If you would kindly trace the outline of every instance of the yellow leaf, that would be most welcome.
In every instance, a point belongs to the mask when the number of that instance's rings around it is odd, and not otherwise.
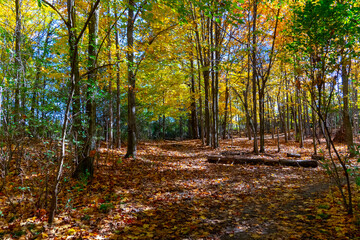
[[[47,239],[48,238],[48,234],[43,232],[41,235],[42,240],[43,239]]]

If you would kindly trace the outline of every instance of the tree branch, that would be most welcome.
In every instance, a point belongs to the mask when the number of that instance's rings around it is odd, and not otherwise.
[[[87,26],[89,23],[100,2],[100,0],[97,0],[94,5],[90,12],[88,17],[80,33],[76,39],[75,44],[76,45],[78,44],[87,27]]]
[[[43,2],[55,11],[60,17],[63,21],[68,28],[69,26],[69,24],[62,15],[56,7],[46,0],[40,0]]]

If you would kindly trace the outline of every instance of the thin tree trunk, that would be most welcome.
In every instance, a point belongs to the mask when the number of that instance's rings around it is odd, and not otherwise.
[[[317,149],[316,136],[316,122],[317,124],[316,113],[314,111],[315,107],[316,107],[315,105],[315,101],[313,97],[311,97],[312,113],[311,111],[312,117],[312,133],[313,141],[314,155],[318,154],[317,153]]]
[[[214,26],[214,34],[215,32],[214,41],[214,49],[215,47],[213,62],[213,71],[214,75],[213,82],[213,88],[212,92],[213,96],[213,128],[212,134],[213,138],[213,142],[212,147],[214,148],[218,148],[219,146],[218,126],[219,116],[219,111],[218,107],[219,95],[218,90],[219,92],[219,74],[220,54],[219,45],[221,44],[220,41],[220,29],[216,21],[212,21]],[[217,14],[217,11],[214,13]]]
[[[115,143],[117,149],[121,147],[121,108],[120,89],[121,85],[120,84],[120,61],[121,59],[120,55],[119,38],[118,25],[116,22],[115,27],[115,34],[116,54],[116,58],[117,62],[116,67],[116,85],[117,89],[116,94],[116,139]],[[115,12],[115,18],[118,19],[117,13],[117,9],[116,6],[114,10]]]
[[[345,132],[345,138],[347,146],[349,150],[353,148],[353,143],[354,145],[353,139],[353,135],[352,128],[350,120],[349,107],[349,84],[348,73],[350,73],[350,67],[349,65],[345,63],[346,59],[342,59],[342,73],[341,78],[342,76],[343,92],[343,124]],[[346,68],[348,67],[349,69]]]
[[[298,98],[297,96],[298,102],[298,113],[299,129],[299,147],[302,148],[304,147],[304,143],[303,142],[304,138],[303,133],[303,121],[302,116],[301,99],[299,97],[299,91],[300,91],[298,88],[297,92]]]
[[[127,45],[128,49],[127,53],[128,69],[128,141],[127,152],[125,156],[126,158],[131,156],[136,157],[136,112],[135,91],[135,85],[136,81],[134,71],[135,64],[134,61],[134,52],[133,48],[134,38],[133,36],[134,32],[134,10],[135,5],[134,0],[129,0],[128,5],[128,11],[127,34]]]
[[[254,145],[254,153],[257,154],[259,153],[258,149],[257,136],[257,101],[256,96],[257,88],[256,90],[257,81],[257,77],[256,64],[257,66],[256,59],[256,45],[257,41],[256,32],[257,9],[257,0],[253,0],[253,21],[252,38],[253,36],[252,42],[253,46],[252,47],[252,62],[253,74],[252,78],[253,96],[253,125]]]
[[[195,79],[194,72],[195,74],[193,59],[190,60],[191,76],[191,87],[190,85],[191,91],[191,126],[192,138],[196,139],[199,138],[199,137],[198,127],[197,122],[198,124],[196,107],[195,90]]]
[[[359,115],[358,100],[358,90],[354,83],[353,83],[354,87],[354,101],[353,99],[354,105],[354,121],[354,137],[356,137],[358,136],[359,128],[359,122],[358,124],[359,119]],[[354,77],[355,81],[354,82],[357,83],[358,83],[358,67],[359,66],[355,65],[355,72]]]
[[[22,19],[21,10],[22,4],[22,0],[15,0],[15,11],[16,17],[15,15],[16,20],[15,33],[15,60],[14,64],[15,74],[15,95],[14,116],[14,123],[16,123],[17,124],[20,119],[20,87],[22,84],[22,71],[23,65],[22,67],[21,50],[21,35],[22,25],[21,23]]]
[[[109,135],[108,140],[111,147],[113,144],[113,103],[112,84],[112,65],[110,65],[109,69],[108,70],[109,77],[108,82],[108,89],[109,99],[108,114],[109,118],[108,119],[109,129],[108,133]],[[108,64],[111,64],[111,61],[112,63],[111,46],[111,39],[109,34],[108,43],[108,51],[109,49],[108,56]]]
[[[202,102],[201,79],[201,73],[199,61],[198,62],[198,82],[199,100],[198,98],[199,104],[199,113],[200,131],[200,136],[202,144],[203,145],[205,145],[205,136],[204,132],[203,115],[203,106]]]
[[[222,130],[223,130],[222,135],[223,139],[226,139],[227,127],[228,110],[229,100],[229,91],[228,82],[228,78],[225,79],[226,83],[224,84],[226,84],[225,95],[225,103],[224,118]]]

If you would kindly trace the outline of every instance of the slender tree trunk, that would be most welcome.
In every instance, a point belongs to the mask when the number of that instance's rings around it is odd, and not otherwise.
[[[195,77],[194,75],[195,71],[194,66],[193,59],[190,60],[191,76],[191,87],[190,85],[191,91],[191,126],[192,138],[197,139],[199,138],[197,114],[196,108],[195,89]]]
[[[134,52],[133,48],[134,36],[133,38],[134,30],[134,10],[135,5],[134,0],[129,0],[128,5],[128,11],[127,34],[127,45],[128,49],[127,53],[128,69],[128,141],[127,152],[125,156],[126,158],[131,156],[136,157],[136,112],[135,91],[135,85],[136,81],[134,71],[135,64],[134,61]]]
[[[202,99],[201,82],[201,69],[200,71],[201,65],[199,63],[199,59],[198,62],[198,82],[199,100],[198,98],[199,104],[199,114],[200,132],[200,136],[202,144],[203,145],[205,145],[205,139],[203,119],[203,108]]]
[[[205,104],[204,102],[205,108],[205,123],[206,141],[206,145],[208,145],[209,146],[211,142],[210,143],[211,138],[210,125],[210,115],[209,90],[209,72],[208,70],[204,70],[203,72],[205,96]]]
[[[349,84],[348,73],[350,73],[349,65],[345,63],[346,59],[342,59],[342,73],[341,78],[342,76],[343,92],[343,124],[345,132],[345,138],[347,146],[349,150],[353,148],[353,143],[354,145],[353,139],[353,135],[352,128],[350,120],[349,107]]]
[[[248,52],[247,64],[247,78],[246,87],[244,91],[243,90],[244,100],[244,104],[245,112],[248,113],[249,111],[248,95],[249,95],[250,76],[251,70],[251,57],[252,51],[250,45],[251,47],[251,25],[250,16],[250,12],[249,10],[248,19],[248,23],[249,21],[248,28],[248,42],[247,47],[248,49],[247,54]],[[250,114],[246,114],[246,122],[247,136],[250,141],[252,139],[251,134],[252,136],[250,118]]]
[[[257,136],[257,101],[256,97],[257,87],[256,89],[257,83],[257,73],[256,66],[257,68],[256,55],[256,45],[257,41],[256,32],[257,9],[257,0],[253,0],[253,21],[252,38],[253,36],[252,42],[253,46],[252,47],[252,62],[253,74],[252,78],[253,96],[253,125],[254,145],[254,153],[257,154],[259,153],[258,149]]]
[[[16,124],[19,122],[21,113],[20,112],[20,87],[22,84],[22,71],[23,65],[22,67],[21,45],[21,35],[22,25],[21,23],[22,19],[21,10],[22,4],[22,0],[15,0],[15,15],[16,20],[15,33],[15,59],[14,63],[15,75],[15,95],[14,116],[14,123]]]
[[[358,136],[359,128],[359,115],[358,98],[358,90],[355,84],[353,83],[354,93],[354,111],[353,109],[354,113],[354,137],[356,137]],[[355,81],[354,82],[357,83],[358,83],[358,67],[359,66],[355,65],[355,72],[354,77]]]
[[[204,87],[205,93],[205,100],[204,104],[205,110],[205,123],[206,141],[206,145],[210,146],[212,137],[211,134],[211,127],[210,106],[210,100],[211,94],[209,90],[210,90],[210,66],[211,54],[210,48],[203,47],[203,63],[204,61],[203,68]],[[206,31],[202,34],[204,34],[204,38],[203,38],[209,46],[211,45],[210,40],[210,35],[211,31],[210,20],[211,19],[207,18],[205,23],[203,19],[204,24],[203,31]]]
[[[223,139],[226,139],[227,127],[228,110],[229,100],[229,93],[228,78],[225,79],[226,83],[224,84],[226,84],[225,95],[225,103],[224,118],[222,130],[223,130],[222,135]]]
[[[165,139],[166,135],[166,120],[165,122],[166,119],[164,114],[162,117],[162,139],[166,140]]]
[[[115,143],[117,149],[121,147],[121,108],[120,89],[121,85],[120,84],[120,63],[121,59],[120,55],[119,38],[118,24],[116,22],[115,27],[115,34],[116,54],[116,58],[117,62],[116,67],[116,85],[117,89],[116,94],[116,139]],[[117,14],[117,10],[115,6],[115,16],[116,20],[118,18]]]
[[[291,133],[290,128],[291,130],[290,123],[290,119],[289,102],[288,85],[287,77],[286,76],[286,71],[285,73],[285,77],[286,95],[286,111],[285,113],[285,108],[284,106],[285,126],[285,132],[286,130],[287,134],[285,134],[285,143],[288,143],[289,138],[290,140]]]
[[[109,129],[108,133],[109,135],[108,140],[111,147],[113,144],[113,122],[114,124],[113,117],[113,103],[112,84],[112,66],[110,65],[108,69],[109,78],[108,81],[108,89],[109,99],[108,114],[109,118],[108,119]],[[108,43],[108,51],[109,49],[108,56],[108,64],[111,64],[112,60],[111,49],[111,39],[109,34]]]
[[[299,127],[299,147],[302,148],[304,147],[304,143],[303,142],[304,138],[303,133],[303,122],[302,115],[301,100],[299,96],[299,91],[301,90],[297,89],[297,93],[298,97],[297,95],[298,103],[298,119],[299,125],[298,123]]]
[[[215,35],[213,39],[214,39],[214,50],[215,48],[213,59],[213,88],[212,92],[213,98],[213,106],[212,104],[213,112],[213,123],[212,140],[213,142],[212,147],[214,148],[218,148],[219,146],[218,127],[219,115],[218,110],[219,92],[218,94],[219,88],[219,72],[220,54],[219,45],[221,44],[220,41],[220,29],[216,21],[212,21],[212,22],[214,26],[214,31]]]
[[[316,114],[314,110],[315,109],[316,109],[314,97],[311,97],[312,111],[311,110],[312,120],[312,133],[313,141],[314,155],[318,154],[317,153],[317,149],[316,136],[316,122],[317,124]]]
[[[266,86],[264,86],[260,89],[259,94],[259,111],[260,129],[260,152],[263,153],[265,152],[265,146],[264,148],[265,142],[264,136],[265,134],[265,102],[264,104],[265,98],[264,87]]]
[[[81,132],[81,124],[82,118],[81,107],[80,84],[79,63],[78,48],[78,44],[76,44],[76,15],[75,4],[74,0],[68,0],[68,21],[71,27],[68,31],[69,33],[69,43],[70,51],[71,71],[72,71],[71,75],[74,79],[74,98],[72,107],[73,117],[73,125],[72,130],[75,142],[75,156],[77,165],[83,157],[82,148],[82,142],[83,140]]]

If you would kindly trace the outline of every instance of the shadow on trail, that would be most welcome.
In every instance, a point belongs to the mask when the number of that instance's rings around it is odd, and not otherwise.
[[[126,200],[114,207],[119,212],[121,217],[119,221],[114,223],[115,229],[112,239],[202,239],[255,239],[259,237],[263,239],[278,239],[287,225],[286,218],[291,218],[294,224],[298,219],[291,217],[303,214],[299,202],[303,201],[303,194],[297,194],[297,191],[312,182],[321,184],[313,169],[300,169],[254,165],[235,166],[207,163],[203,158],[207,154],[192,144],[175,147],[167,143],[163,146],[158,144],[147,144],[153,148],[151,153],[147,151],[139,153],[139,159],[133,161],[125,160],[113,171],[113,185],[115,191],[123,194]],[[308,226],[305,222],[297,225],[305,231]],[[187,151],[192,152],[193,156],[187,155]]]

